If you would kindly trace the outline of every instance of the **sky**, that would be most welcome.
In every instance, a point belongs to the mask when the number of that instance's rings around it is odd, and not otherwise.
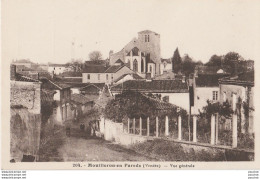
[[[30,59],[35,62],[40,63],[66,63],[72,58],[81,58],[87,61],[89,52],[97,50],[103,54],[103,58],[107,58],[110,50],[116,52],[122,49],[132,38],[137,37],[137,32],[148,29],[160,34],[161,40],[161,54],[162,58],[171,58],[177,46],[181,55],[187,54],[196,60],[200,60],[205,63],[213,54],[223,55],[231,51],[237,52],[246,59],[251,59],[256,60],[258,51],[259,44],[260,20],[260,2],[256,0],[247,1],[245,0],[177,0],[145,0],[2,0],[2,49],[3,59],[7,60],[20,59]]]

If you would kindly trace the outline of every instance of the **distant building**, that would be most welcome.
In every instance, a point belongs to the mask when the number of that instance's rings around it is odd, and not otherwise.
[[[127,90],[137,91],[142,93],[156,97],[165,102],[168,102],[175,105],[183,108],[188,111],[189,111],[189,92],[188,85],[185,80],[177,79],[175,80],[137,80],[139,81],[133,80],[127,81],[121,84],[119,84],[112,86],[110,90],[111,92],[114,96],[117,94],[122,93],[122,91]]]
[[[82,83],[103,83],[110,84],[114,82],[114,80],[125,74],[129,74],[134,73],[134,72],[124,65],[113,65],[108,67],[100,66],[87,66],[83,69],[82,78]]]
[[[161,59],[160,70],[160,74],[163,74],[168,72],[172,72],[172,60],[170,59]]]
[[[66,121],[74,119],[73,118],[72,114],[73,112],[71,106],[71,93],[70,86],[66,84],[60,83],[55,82],[46,78],[42,78],[44,79],[41,79],[42,85],[42,89],[48,90],[51,91],[55,91],[54,98],[55,103],[56,101],[56,106],[53,113],[54,113],[55,117],[59,123],[60,124],[64,124]]]
[[[51,75],[52,74],[58,75],[67,71],[71,71],[71,67],[70,69],[67,65],[63,64],[49,64],[48,67],[48,71]]]
[[[151,76],[160,74],[161,53],[160,42],[160,35],[157,33],[153,32],[149,30],[143,30],[145,31],[138,32],[138,38],[134,38],[127,44],[126,44],[122,50],[116,53],[113,53],[113,51],[110,51],[109,58],[109,63],[110,65],[114,65],[118,60],[118,59],[122,60],[125,64],[130,63],[130,69],[131,69],[140,73],[151,73],[150,67],[147,65],[148,61],[150,61],[150,63],[154,63],[154,74],[153,71]]]
[[[71,94],[71,103],[74,110],[73,111],[73,117],[74,119],[78,119],[88,112],[90,110],[93,108],[94,104],[93,100],[89,99],[85,96],[81,94]]]

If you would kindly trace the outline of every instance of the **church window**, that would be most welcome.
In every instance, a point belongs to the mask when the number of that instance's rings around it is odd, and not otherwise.
[[[149,42],[149,35],[147,35],[147,42]]]
[[[145,35],[145,42],[147,42],[147,35]]]
[[[134,72],[138,71],[138,63],[136,59],[135,59],[133,63],[133,71],[136,71]]]
[[[152,72],[152,66],[150,64],[150,72]]]

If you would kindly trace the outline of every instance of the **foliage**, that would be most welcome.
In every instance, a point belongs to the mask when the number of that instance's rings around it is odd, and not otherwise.
[[[212,114],[216,114],[217,113],[221,116],[226,118],[231,117],[231,116],[233,112],[232,108],[231,107],[231,106],[228,101],[227,101],[222,104],[218,102],[213,103],[208,100],[207,99],[207,104],[204,108],[203,106],[203,112],[200,112],[201,117],[203,117],[210,118]]]
[[[89,54],[89,60],[92,61],[98,61],[103,59],[102,56],[101,52],[99,51],[94,51],[90,53]]]
[[[174,73],[177,73],[181,71],[182,67],[182,60],[180,56],[178,48],[176,48],[176,50],[174,52],[172,59],[172,68]]]
[[[211,56],[212,57],[208,60],[210,61],[205,64],[208,66],[219,66],[220,68],[221,64],[222,56],[215,55]]]
[[[141,118],[139,117],[146,118],[148,117],[153,118],[157,117],[163,118],[167,115],[168,117],[172,117],[177,115],[177,113],[181,113],[180,114],[185,120],[187,117],[187,113],[186,111],[182,109],[178,112],[176,107],[168,103],[162,103],[169,106],[167,107],[170,107],[164,110],[158,108],[154,99],[148,97],[138,92],[130,91],[125,91],[121,94],[117,95],[115,99],[109,101],[105,108],[104,113],[105,117],[109,119],[112,119],[117,122],[122,122],[122,120],[125,116],[131,118]]]

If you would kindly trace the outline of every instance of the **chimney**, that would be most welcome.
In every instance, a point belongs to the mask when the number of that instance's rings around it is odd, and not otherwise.
[[[16,65],[11,65],[10,70],[10,78],[11,80],[15,80],[16,78]]]
[[[40,76],[38,71],[37,76],[37,80],[40,80]]]
[[[151,73],[146,73],[146,81],[151,81],[152,80],[151,75]]]

